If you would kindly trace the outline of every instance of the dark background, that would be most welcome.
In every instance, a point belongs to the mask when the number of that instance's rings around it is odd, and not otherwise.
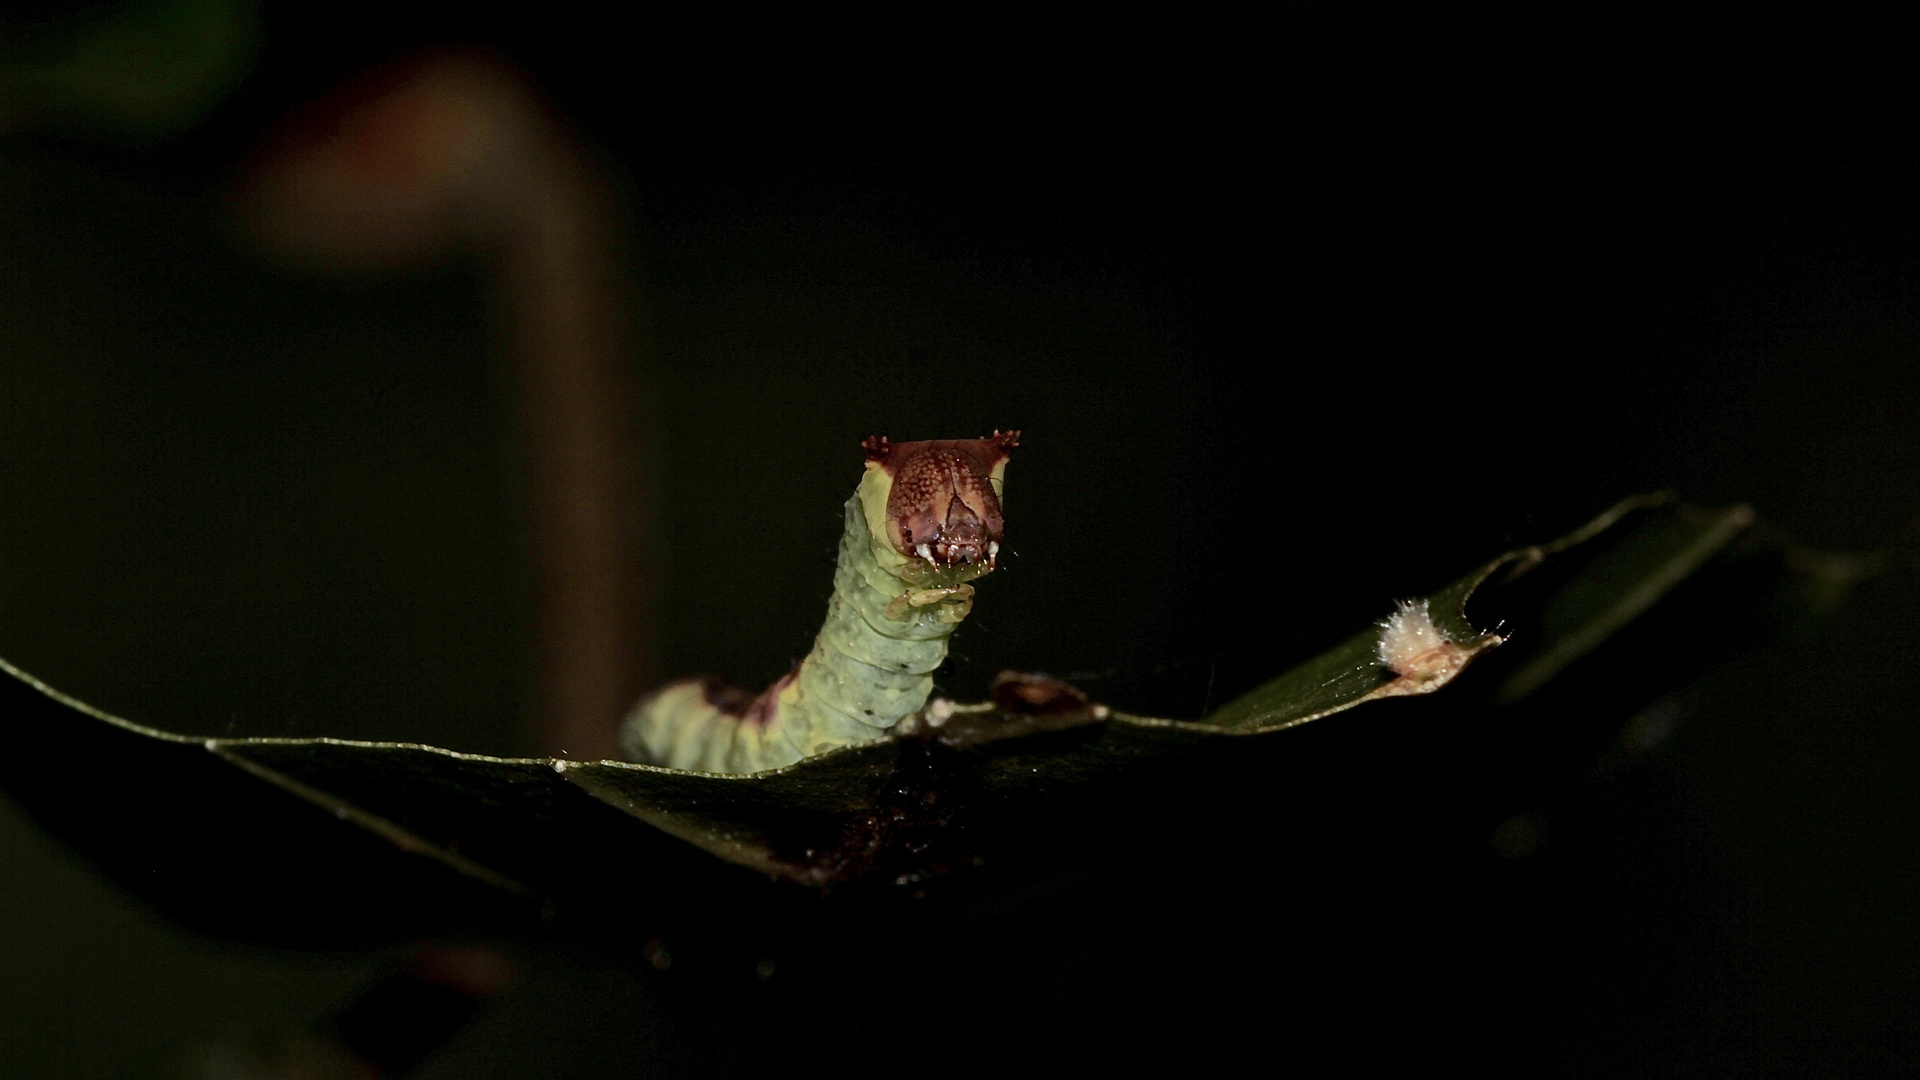
[[[220,196],[274,118],[367,66],[428,45],[481,45],[520,64],[618,181],[645,345],[662,392],[669,669],[765,683],[802,655],[816,626],[859,438],[1027,433],[1008,475],[1011,560],[984,588],[941,686],[967,698],[1002,666],[1066,673],[1117,706],[1190,718],[1505,547],[1553,536],[1628,493],[1670,486],[1707,505],[1742,500],[1811,546],[1859,550],[1910,536],[1920,505],[1913,227],[1920,162],[1905,146],[1782,130],[1757,139],[1742,115],[1630,113],[1412,59],[1421,33],[1375,8],[1304,7],[1260,29],[1188,28],[1124,48],[898,48],[785,55],[778,27],[735,54],[706,30],[615,31],[564,5],[489,19],[445,10],[266,6],[251,72],[190,128],[162,139],[102,138],[57,127],[6,134],[0,170],[0,656],[106,711],[181,733],[406,739],[495,754],[529,750],[531,596],[503,394],[476,269],[458,264],[398,282],[327,283],[270,270],[232,244]],[[866,1069],[862,1024],[943,1034],[875,1041],[919,1068],[1058,1069],[1066,1060],[1261,1047],[1281,1067],[1326,1055],[1569,1076],[1904,1072],[1918,1043],[1912,580],[1878,581],[1817,635],[1746,658],[1664,704],[1661,734],[1626,766],[1515,757],[1455,807],[1407,804],[1392,722],[1369,709],[1330,721],[1369,734],[1299,745],[1347,781],[1320,819],[1233,822],[1238,845],[1267,844],[1256,871],[1225,861],[1038,889],[982,928],[930,932],[912,963],[859,944],[822,993],[846,995],[834,1049]],[[268,951],[183,933],[6,809],[0,1073],[145,1076],[197,1041],[308,1025],[379,970],[387,954]],[[526,945],[535,977],[428,1066],[427,1075],[644,1075],[658,1061],[737,1067],[717,1049],[754,1038],[737,999],[690,999],[621,957]],[[916,1011],[887,973],[945,993]]]

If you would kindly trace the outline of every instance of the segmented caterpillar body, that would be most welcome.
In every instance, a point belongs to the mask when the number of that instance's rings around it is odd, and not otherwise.
[[[1005,464],[1020,434],[996,432],[991,438],[894,444],[881,436],[866,440],[867,472],[846,505],[832,599],[813,648],[795,669],[755,698],[712,680],[684,680],[667,686],[639,704],[622,724],[621,747],[636,761],[711,772],[748,773],[781,767],[838,747],[873,740],[925,705],[953,630],[972,610],[973,580],[995,569],[1004,527],[1000,504]]]

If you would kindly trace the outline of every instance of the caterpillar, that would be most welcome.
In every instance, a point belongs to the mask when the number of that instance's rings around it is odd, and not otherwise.
[[[717,773],[749,773],[778,768],[841,746],[871,741],[925,706],[954,628],[971,613],[975,580],[995,569],[1005,533],[1001,504],[1005,465],[1021,433],[995,431],[990,438],[893,443],[881,435],[864,440],[865,473],[845,507],[845,522],[827,616],[810,652],[793,670],[755,697],[712,678],[672,682],[639,703],[622,722],[621,749],[632,761]]]

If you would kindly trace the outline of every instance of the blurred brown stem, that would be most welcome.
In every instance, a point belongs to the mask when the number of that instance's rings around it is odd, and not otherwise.
[[[430,265],[454,251],[479,254],[489,269],[494,320],[514,374],[527,512],[538,597],[539,747],[544,753],[589,759],[614,756],[617,721],[655,676],[657,567],[648,432],[654,428],[653,392],[625,317],[634,298],[617,265],[618,215],[602,170],[543,105],[527,78],[508,63],[484,54],[449,52],[417,57],[365,75],[296,113],[248,170],[238,196],[247,233],[274,258],[325,273],[393,273]]]
[[[631,329],[620,315],[628,306],[608,242],[613,218],[603,197],[579,164],[565,161],[524,205],[515,227],[500,238],[498,288],[519,394],[528,506],[539,594],[538,638],[543,751],[585,760],[617,756],[617,720],[655,676],[654,665],[651,512],[654,500],[639,408],[653,397],[630,358]]]

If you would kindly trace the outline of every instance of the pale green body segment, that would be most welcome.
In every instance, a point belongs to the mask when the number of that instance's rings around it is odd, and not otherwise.
[[[972,588],[964,582],[987,571],[984,565],[943,569],[899,555],[883,537],[888,480],[883,470],[870,467],[855,495],[848,500],[832,596],[824,624],[811,651],[793,673],[770,689],[771,708],[750,710],[750,719],[727,715],[710,703],[700,681],[674,682],[636,707],[623,724],[620,743],[632,759],[675,768],[725,773],[752,773],[780,767],[839,747],[873,740],[925,705],[933,686],[932,676],[946,658],[949,635],[970,609]]]

